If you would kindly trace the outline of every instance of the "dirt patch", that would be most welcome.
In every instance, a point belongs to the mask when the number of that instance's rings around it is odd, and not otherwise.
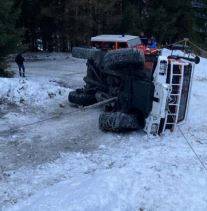
[[[5,115],[10,112],[15,112],[13,111],[17,112],[15,111],[20,111],[19,105],[18,107],[15,103],[13,103],[9,102],[7,99],[0,99],[0,116],[1,118]]]

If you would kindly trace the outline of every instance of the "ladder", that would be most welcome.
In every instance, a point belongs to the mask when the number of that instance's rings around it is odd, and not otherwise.
[[[169,96],[169,100],[166,110],[167,108],[167,110],[164,123],[163,130],[162,132],[166,131],[165,130],[170,128],[171,132],[173,132],[176,128],[178,121],[179,115],[179,111],[181,99],[182,92],[183,86],[184,65],[176,64],[172,62],[170,70],[170,80],[171,92]],[[179,73],[175,73],[175,65],[178,66],[179,66]]]

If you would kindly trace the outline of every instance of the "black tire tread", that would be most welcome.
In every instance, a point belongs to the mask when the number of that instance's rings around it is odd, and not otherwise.
[[[89,94],[79,90],[80,91],[75,90],[77,91],[73,91],[69,93],[68,99],[70,103],[82,106],[88,106],[93,104],[97,102],[94,94]]]
[[[136,130],[140,129],[140,126],[138,121],[135,115],[123,113],[121,112],[105,112],[101,114],[99,118],[99,127],[104,131],[119,132],[123,132],[132,130]]]
[[[134,49],[118,49],[120,50],[111,51],[106,54],[104,58],[104,68],[105,70],[109,69],[114,70],[119,70],[123,68],[126,68],[130,66],[134,66],[136,69],[138,68],[142,69],[144,65],[144,61],[145,61],[144,55],[141,51]]]

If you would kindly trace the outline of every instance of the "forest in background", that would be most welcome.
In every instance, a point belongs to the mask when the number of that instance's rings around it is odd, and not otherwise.
[[[38,46],[38,41],[41,40],[42,46],[44,51],[70,51],[71,47],[77,45],[85,45],[89,43],[90,37],[100,34],[128,34],[139,35],[142,31],[149,36],[153,35],[157,40],[159,44],[172,43],[185,37],[189,38],[204,48],[207,46],[206,33],[206,23],[205,18],[207,15],[206,0],[202,0],[203,6],[197,7],[193,7],[192,0],[175,0],[171,1],[161,0],[5,0],[1,0],[0,7],[0,68],[3,68],[3,60],[6,55],[18,49],[25,49],[31,51],[36,51]]]

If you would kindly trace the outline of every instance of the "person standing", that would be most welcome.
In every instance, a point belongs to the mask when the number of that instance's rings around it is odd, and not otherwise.
[[[24,62],[25,60],[21,53],[17,55],[15,59],[15,61],[17,64],[19,69],[19,73],[20,77],[25,77],[25,69]]]
[[[140,36],[141,43],[145,46],[149,45],[148,44],[148,39],[145,35],[144,32],[141,32],[139,38]]]
[[[149,41],[149,48],[153,49],[157,48],[157,43],[154,37],[152,36]]]

